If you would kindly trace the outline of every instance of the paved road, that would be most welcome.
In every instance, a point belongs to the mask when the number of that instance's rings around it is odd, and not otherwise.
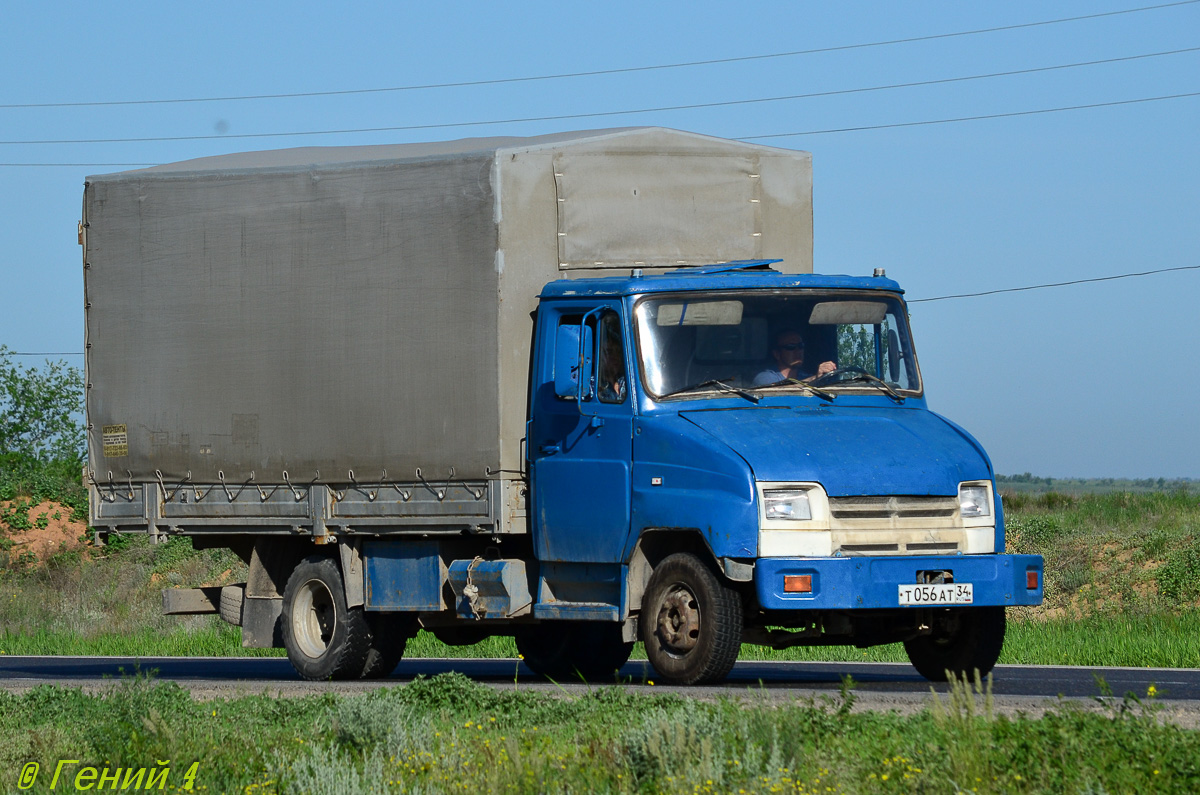
[[[459,671],[475,680],[501,687],[558,687],[540,681],[516,660],[478,659],[405,659],[389,679],[374,682],[312,683],[300,681],[285,658],[149,658],[0,656],[0,687],[19,691],[44,682],[95,688],[136,670],[155,671],[159,679],[176,681],[190,689],[215,693],[236,690],[268,691],[295,694],[335,689],[352,693],[384,684],[399,685],[417,676]],[[927,697],[932,686],[905,663],[858,663],[762,662],[739,662],[726,682],[714,687],[677,689],[682,693],[705,695],[766,691],[774,696],[837,691],[845,674],[853,677],[859,694]],[[1200,702],[1200,669],[1143,669],[1000,665],[993,675],[993,691],[997,696],[1090,698],[1103,695],[1100,679],[1119,697],[1130,691],[1142,698],[1153,683],[1160,701]],[[622,678],[632,687],[648,687],[655,675],[645,662],[632,661],[621,670]]]

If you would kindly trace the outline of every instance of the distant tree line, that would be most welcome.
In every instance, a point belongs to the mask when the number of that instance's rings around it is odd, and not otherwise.
[[[1160,491],[1195,490],[1200,486],[1200,481],[1189,478],[1144,478],[1140,479],[1120,478],[1060,478],[1040,477],[1027,472],[1016,475],[996,475],[997,487],[1001,489],[1008,488],[1019,491],[1058,491],[1067,492]]]
[[[1006,475],[996,474],[996,480],[998,485],[1002,483],[1021,484],[1044,485],[1048,487],[1053,485],[1053,479],[1048,477],[1041,477],[1035,476],[1028,472],[1016,475]]]

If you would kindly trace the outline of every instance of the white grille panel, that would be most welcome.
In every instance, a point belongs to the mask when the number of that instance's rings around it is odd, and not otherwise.
[[[866,555],[911,555],[954,554],[965,550],[965,535],[960,517],[958,497],[880,496],[829,498],[833,549],[849,556]]]

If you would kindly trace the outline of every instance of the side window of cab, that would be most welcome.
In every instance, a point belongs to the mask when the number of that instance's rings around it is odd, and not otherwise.
[[[619,316],[614,312],[608,311],[601,315],[597,324],[597,390],[598,398],[602,403],[619,404],[625,402],[627,391],[627,379],[622,330]]]

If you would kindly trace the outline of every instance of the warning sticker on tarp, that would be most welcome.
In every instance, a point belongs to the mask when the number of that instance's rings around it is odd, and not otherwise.
[[[103,456],[107,458],[124,457],[128,456],[128,447],[127,428],[125,424],[109,425],[102,426],[102,440]]]

